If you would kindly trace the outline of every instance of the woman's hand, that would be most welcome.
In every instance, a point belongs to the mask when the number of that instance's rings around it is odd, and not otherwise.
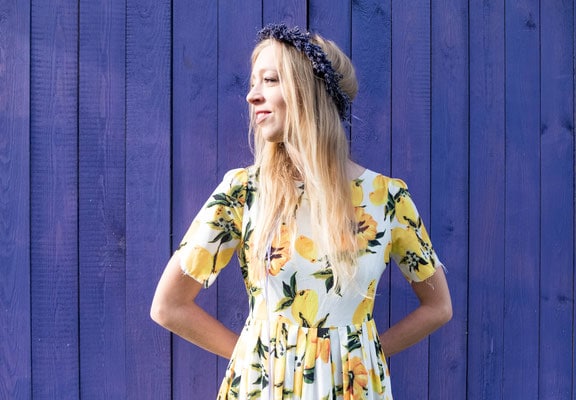
[[[180,267],[177,252],[168,263],[157,286],[150,312],[151,317],[156,323],[189,341],[213,353],[229,359],[232,354],[233,349],[238,339],[238,335],[231,331],[196,304],[195,299],[202,287],[200,283],[188,276],[184,275]]]
[[[450,295],[445,275],[441,266],[435,272],[433,276],[422,282],[414,282],[411,284],[414,291],[420,302],[420,306],[397,323],[392,326],[385,332],[379,335],[383,351],[386,356],[390,356],[399,352],[417,343],[446,323],[452,318],[452,307]]]

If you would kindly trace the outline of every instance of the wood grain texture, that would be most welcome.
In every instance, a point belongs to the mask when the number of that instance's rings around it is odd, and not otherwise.
[[[432,59],[431,63],[432,77],[431,87],[432,99],[431,165],[431,220],[430,233],[435,245],[435,249],[446,266],[451,295],[454,299],[453,321],[430,337],[429,372],[429,399],[456,398],[461,399],[466,397],[466,360],[462,358],[467,348],[466,331],[468,276],[468,199],[469,175],[468,156],[469,145],[468,130],[469,113],[468,38],[468,5],[456,0],[441,2],[433,2],[431,10],[432,26]]]
[[[482,4],[470,2],[469,54],[470,86],[470,153],[469,157],[470,171],[469,195],[470,203],[469,232],[468,311],[468,350],[467,354],[468,374],[468,384],[467,399],[502,399],[503,359],[504,287],[505,177],[505,48],[504,4],[494,1]],[[455,305],[459,302],[459,298],[453,298]]]
[[[78,177],[77,130],[77,63],[78,12],[76,2],[65,0],[32,3],[31,14],[31,125],[30,138],[31,212],[31,307],[32,367],[32,393],[34,398],[74,398],[79,395],[78,302],[78,250],[77,181]]]
[[[574,272],[574,209],[574,126],[573,115],[574,105],[573,42],[571,36],[574,29],[574,3],[557,1],[541,8],[541,41],[540,45],[541,71],[540,169],[541,173],[540,220],[540,258],[541,262],[540,277],[539,399],[569,399],[572,393],[572,378],[570,374],[558,373],[558,371],[569,371],[572,367],[572,352],[558,350],[572,348],[572,307]]]
[[[218,118],[218,31],[218,11],[211,0],[190,2],[182,1],[173,2],[173,36],[172,117],[173,123],[172,200],[172,225],[173,229],[172,248],[176,249],[196,213],[208,198],[220,180],[217,172]],[[193,392],[197,398],[214,399],[222,377],[217,374],[217,357],[176,337],[173,339],[172,376],[173,399],[189,399]],[[216,285],[199,294],[198,303],[215,316],[217,307]],[[199,14],[198,9],[206,10]]]
[[[317,32],[335,42],[346,54],[350,55],[351,45],[351,19],[352,3],[347,0],[315,0],[309,2],[308,13],[309,29],[313,32]]]
[[[534,194],[540,193],[540,74],[539,41],[540,31],[539,2],[534,0],[506,1],[506,162],[505,253],[504,342],[504,363],[503,398],[537,399],[538,395],[539,327],[539,297],[540,255],[539,246],[540,212],[540,196]]]
[[[354,160],[363,166],[390,176],[391,158],[391,6],[391,1],[364,0],[353,2],[351,36],[351,52],[359,84],[359,92],[352,105],[351,132],[351,153]],[[377,300],[374,310],[374,317],[381,332],[389,326],[390,286],[390,268],[387,269],[380,282],[377,291]]]
[[[430,114],[431,110],[430,75],[430,5],[415,1],[396,1],[392,3],[392,174],[405,180],[426,226],[430,226]],[[428,386],[422,383],[428,382],[428,341],[426,340],[395,356],[391,361],[391,372],[394,397],[403,399],[424,399],[428,397]],[[391,324],[395,323],[418,306],[419,302],[399,270],[395,265],[392,269],[391,306]]]
[[[0,1],[0,63],[0,221],[0,263],[2,270],[0,287],[0,398],[31,398],[30,281],[30,217],[29,213],[30,191],[30,138],[29,134],[30,100],[30,2],[17,3]]]
[[[307,1],[297,0],[268,0],[262,2],[262,8],[263,24],[283,22],[290,26],[298,26],[305,29],[307,25]]]
[[[124,127],[125,105],[125,2],[116,0],[80,1],[79,87],[79,275],[81,396],[88,398],[126,398],[126,367],[125,356],[126,318],[125,229],[125,132]]]
[[[137,1],[129,0],[126,4],[126,172],[126,351],[127,375],[126,390],[128,399],[152,399],[169,398],[171,394],[170,351],[170,334],[153,323],[149,316],[150,305],[159,274],[170,255],[170,209],[171,93],[171,2],[167,0],[157,1]]]
[[[257,31],[261,28],[262,14],[261,2],[251,0],[219,8],[218,49],[218,146],[217,150],[218,178],[221,179],[227,170],[250,165],[253,159],[249,148],[247,136],[248,128],[248,108],[245,98],[249,87],[250,59],[254,45]],[[217,284],[218,299],[217,316],[224,324],[238,333],[244,325],[248,310],[248,299],[237,261],[234,256],[231,264],[221,272]],[[223,378],[228,361],[220,357],[218,365],[218,378]]]

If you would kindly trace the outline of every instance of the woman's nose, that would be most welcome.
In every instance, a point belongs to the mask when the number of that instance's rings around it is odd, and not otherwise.
[[[252,86],[246,97],[246,101],[251,104],[254,104],[259,102],[262,100],[262,96],[259,89],[257,85],[253,85],[255,86]]]

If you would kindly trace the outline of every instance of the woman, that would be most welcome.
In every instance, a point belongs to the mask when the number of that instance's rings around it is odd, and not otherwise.
[[[151,316],[156,322],[193,343],[231,360],[217,398],[264,399],[392,399],[386,358],[418,342],[450,319],[452,314],[451,301],[443,269],[404,183],[366,169],[350,160],[346,136],[342,124],[357,90],[357,83],[351,62],[334,43],[286,25],[269,25],[261,31],[252,58],[251,88],[248,97],[256,160],[251,167],[229,171],[192,223],[180,246],[169,262],[160,280],[152,305]],[[236,251],[238,255],[249,298],[249,316],[240,338],[194,303],[198,292],[212,283]],[[376,286],[391,256],[407,278],[420,303],[414,311],[380,335],[372,318]]]

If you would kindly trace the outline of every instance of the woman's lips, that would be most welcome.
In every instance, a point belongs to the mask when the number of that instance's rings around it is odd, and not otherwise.
[[[265,120],[270,114],[270,112],[268,111],[258,111],[260,112],[256,112],[256,124],[258,124]]]

